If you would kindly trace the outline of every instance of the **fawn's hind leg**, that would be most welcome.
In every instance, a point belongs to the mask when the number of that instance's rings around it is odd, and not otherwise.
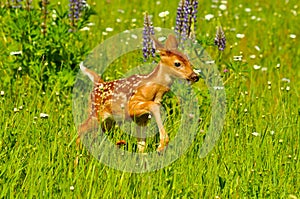
[[[77,148],[80,144],[80,140],[86,133],[91,132],[94,134],[95,133],[98,131],[99,122],[97,118],[98,117],[95,117],[91,115],[86,121],[79,126],[78,131],[78,136],[76,142]]]

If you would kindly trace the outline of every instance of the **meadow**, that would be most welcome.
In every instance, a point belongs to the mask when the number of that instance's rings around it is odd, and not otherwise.
[[[143,173],[124,172],[106,166],[93,157],[84,147],[80,150],[76,150],[77,127],[74,122],[72,107],[73,88],[79,68],[79,63],[99,44],[109,38],[125,30],[143,27],[145,11],[152,17],[154,27],[174,28],[178,1],[157,0],[157,1],[121,0],[87,1],[91,9],[83,15],[87,17],[78,21],[70,20],[68,15],[69,1],[50,0],[49,4],[33,1],[31,7],[8,7],[6,2],[1,1],[0,6],[0,180],[0,198],[288,198],[295,199],[300,198],[300,124],[299,120],[300,116],[300,6],[297,0],[253,1],[248,0],[236,1],[199,1],[195,34],[196,38],[215,61],[221,76],[226,94],[226,116],[221,135],[213,149],[207,156],[200,158],[198,154],[205,134],[210,124],[211,108],[208,89],[203,79],[194,85],[199,100],[200,120],[195,139],[186,152],[170,165],[155,171]],[[143,54],[141,50],[129,55],[122,59],[113,63],[102,76],[106,81],[122,77],[133,66],[143,63]],[[220,23],[225,33],[226,39],[226,49],[220,52],[214,42],[217,27]],[[160,16],[164,11],[169,11],[165,17]],[[155,147],[155,138],[151,144]],[[79,157],[78,164],[73,163]]]

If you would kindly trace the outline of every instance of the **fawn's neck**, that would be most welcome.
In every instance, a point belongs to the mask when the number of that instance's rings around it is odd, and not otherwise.
[[[163,86],[170,87],[172,85],[173,81],[173,80],[170,74],[169,73],[168,68],[169,67],[165,66],[159,62],[157,66],[155,68],[148,76],[148,81],[151,82],[162,85]]]

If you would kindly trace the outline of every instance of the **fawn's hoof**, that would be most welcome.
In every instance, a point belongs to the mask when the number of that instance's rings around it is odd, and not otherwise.
[[[157,151],[159,155],[163,155],[167,148],[167,144],[166,146],[159,145],[157,149]]]

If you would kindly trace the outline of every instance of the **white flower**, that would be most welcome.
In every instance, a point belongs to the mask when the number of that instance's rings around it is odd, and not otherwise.
[[[21,55],[22,53],[22,51],[14,51],[9,53],[11,54],[9,55]]]
[[[261,50],[259,46],[255,46],[255,48],[258,52],[259,51]]]
[[[252,59],[255,59],[256,57],[256,55],[252,54],[254,55],[250,55],[251,60]]]
[[[107,27],[106,30],[108,32],[112,32],[113,30],[113,28],[109,27]]]
[[[245,36],[245,34],[241,34],[239,33],[235,35],[237,36],[236,37],[241,39],[242,38],[246,37]]]
[[[104,36],[109,34],[106,32],[102,32],[102,36],[103,34]]]
[[[209,21],[210,20],[215,17],[213,16],[215,15],[210,14],[206,14],[208,15],[205,15],[205,19]]]
[[[267,67],[263,67],[260,69],[264,72],[267,71],[268,68]]]
[[[18,108],[14,108],[14,112],[18,112],[19,111]]]
[[[137,35],[133,34],[130,36],[134,39],[137,39],[139,37]]]
[[[296,35],[294,34],[290,34],[289,37],[293,39],[297,38],[296,37]]]
[[[79,30],[81,31],[89,31],[91,29],[88,27],[83,27],[83,28]]]
[[[116,22],[120,23],[122,20],[118,18],[117,17]]]
[[[126,12],[124,10],[120,9],[118,9],[118,12],[124,14]]]
[[[91,22],[86,25],[88,26],[94,26],[96,24],[92,22]]]
[[[5,92],[4,91],[0,91],[0,95],[3,96],[4,96]]]
[[[256,137],[260,135],[258,132],[253,132],[252,135]]]
[[[163,18],[169,15],[169,11],[166,11],[159,13],[159,17]]]
[[[285,78],[280,79],[284,82],[290,83],[290,79],[286,78]]]
[[[44,113],[40,113],[40,118],[48,118],[50,116],[48,114]]]
[[[224,88],[224,86],[214,86],[214,88],[213,86],[214,90],[223,90]]]
[[[233,60],[236,61],[242,61],[242,55],[238,56],[233,56]]]
[[[245,12],[249,12],[247,13],[251,12],[251,8],[245,8]]]
[[[162,36],[163,37],[160,37],[159,36],[158,41],[162,42],[162,41],[166,40],[166,37]]]
[[[286,91],[289,91],[290,90],[290,86],[287,86],[286,89]]]
[[[271,133],[269,134],[274,135],[275,133],[275,131],[273,130],[269,132]]]
[[[262,67],[258,65],[255,65],[252,67],[256,70],[260,69]]]
[[[138,20],[135,18],[134,18],[130,21],[135,22]]]
[[[74,186],[70,186],[70,190],[73,191],[74,190]]]
[[[206,63],[204,64],[214,64],[215,62],[215,60],[209,60],[204,62]]]
[[[223,4],[222,3],[219,7],[220,10],[226,10],[227,8],[227,6]]]

